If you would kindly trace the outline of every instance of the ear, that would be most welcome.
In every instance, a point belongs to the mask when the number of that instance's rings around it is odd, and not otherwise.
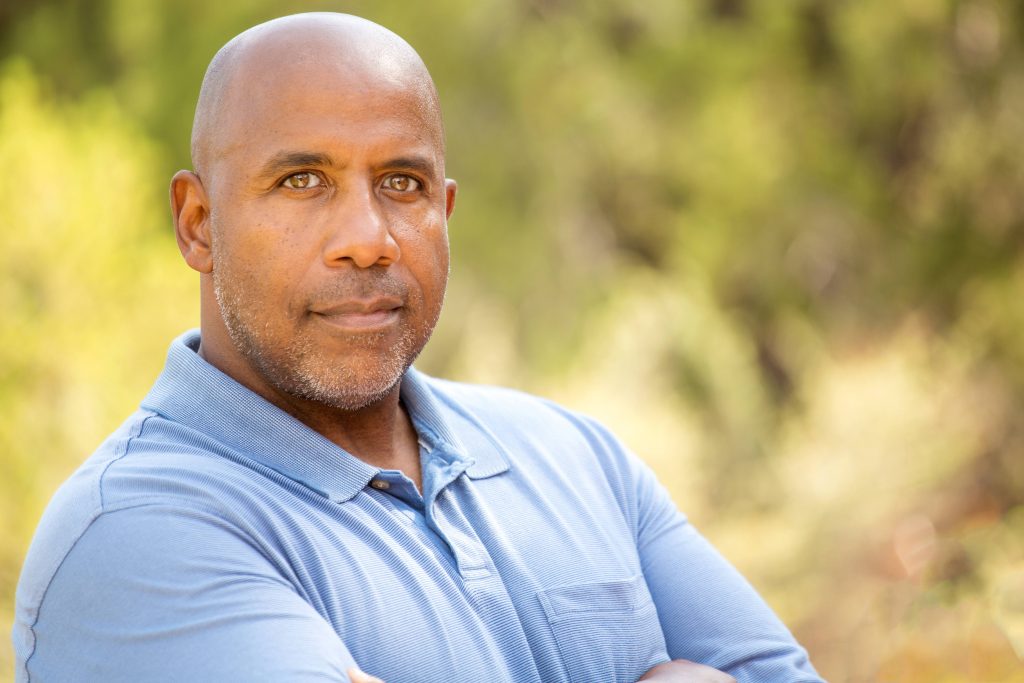
[[[446,220],[450,218],[454,210],[457,188],[457,184],[455,180],[445,178],[446,211]]]
[[[199,273],[207,274],[212,272],[213,266],[211,250],[209,201],[201,179],[193,172],[180,170],[173,176],[170,186],[170,202],[178,246],[187,264]]]

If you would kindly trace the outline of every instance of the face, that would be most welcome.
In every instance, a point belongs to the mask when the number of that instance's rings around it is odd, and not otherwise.
[[[245,94],[244,114],[225,120],[223,133],[228,141],[202,178],[209,195],[213,290],[234,354],[260,388],[346,410],[362,409],[390,392],[426,343],[441,312],[448,272],[447,218],[454,202],[455,183],[445,180],[439,124],[421,88],[393,83],[364,82],[329,70],[259,82]]]

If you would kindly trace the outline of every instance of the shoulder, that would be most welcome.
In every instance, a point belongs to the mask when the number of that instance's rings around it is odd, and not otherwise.
[[[104,495],[104,481],[111,466],[130,452],[154,414],[147,411],[137,411],[106,439],[88,459],[59,487],[45,510],[35,536],[27,561],[48,565],[57,564],[69,548],[103,510],[107,501]],[[43,566],[31,568],[27,565],[23,573],[41,575],[49,572],[42,571]]]
[[[164,523],[169,521],[172,510],[179,510],[186,515],[203,512],[229,520],[240,504],[248,499],[247,488],[256,488],[253,473],[247,468],[231,461],[218,452],[216,444],[148,410],[139,410],[131,416],[101,444],[57,490],[47,506],[38,525],[23,566],[18,598],[25,605],[38,604],[51,578],[72,549],[98,520],[109,513],[147,506],[159,506],[165,510]],[[169,525],[154,522],[154,534]]]
[[[516,460],[543,457],[545,466],[566,466],[580,472],[579,466],[604,472],[606,477],[619,478],[633,468],[636,458],[611,431],[595,418],[566,407],[552,400],[510,388],[464,383],[432,378],[425,378],[439,403],[447,409],[448,416],[462,436],[469,432],[484,432],[497,442],[510,459]]]
[[[84,578],[66,569],[70,557],[87,553],[110,560],[106,566],[120,566],[123,574],[131,571],[131,562],[144,560],[144,547],[169,549],[183,542],[210,547],[232,543],[232,548],[256,547],[251,527],[258,520],[245,519],[258,505],[256,495],[271,496],[265,481],[253,469],[230,459],[221,446],[201,435],[146,409],[132,414],[57,490],[43,514],[25,558],[16,592],[15,650],[18,656],[25,659],[34,649],[36,625],[44,599],[51,605],[50,595],[58,575],[66,576],[65,585],[79,585]],[[208,536],[199,542],[201,532]]]
[[[515,389],[497,386],[472,384],[441,379],[425,377],[426,382],[439,402],[451,413],[472,419],[480,426],[510,433],[542,433],[548,437],[559,436],[570,438],[591,437],[594,430],[607,431],[596,420],[561,405],[552,400]]]
[[[449,406],[459,406],[479,412],[498,412],[510,410],[517,412],[534,412],[547,409],[554,404],[545,399],[517,389],[493,385],[474,384],[427,376],[420,374],[424,382],[432,391],[435,397]]]

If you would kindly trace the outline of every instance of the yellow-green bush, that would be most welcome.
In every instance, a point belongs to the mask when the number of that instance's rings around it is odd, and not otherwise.
[[[452,228],[453,276],[446,311],[421,366],[455,378],[519,385],[588,411],[608,423],[656,467],[680,506],[753,581],[798,634],[829,681],[918,683],[1023,681],[1024,630],[1024,262],[1024,5],[993,0],[798,0],[647,0],[642,3],[516,0],[357,3],[304,0],[289,9],[341,9],[363,14],[398,31],[422,52],[439,85],[449,133],[449,173],[461,182]],[[168,340],[197,321],[196,280],[179,260],[163,195],[171,171],[187,163],[187,132],[202,70],[217,47],[238,30],[282,11],[268,0],[240,3],[47,0],[0,10],[0,255],[0,607],[9,618],[20,560],[43,506],[56,486],[136,404],[158,372]],[[0,641],[0,681],[10,670],[7,640]]]

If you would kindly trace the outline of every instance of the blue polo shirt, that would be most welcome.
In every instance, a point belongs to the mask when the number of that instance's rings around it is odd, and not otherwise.
[[[820,681],[799,645],[743,578],[687,523],[649,470],[598,423],[546,401],[509,390],[471,386],[433,379],[411,369],[403,378],[400,396],[420,437],[423,493],[400,472],[377,469],[356,458],[211,366],[198,356],[199,333],[191,332],[172,343],[165,369],[138,412],[129,418],[58,491],[39,524],[18,585],[14,637],[17,681],[222,681],[346,681],[345,669],[355,664],[390,683],[444,682],[490,683],[635,681],[651,667],[670,658],[692,659],[729,672],[740,681]]]

